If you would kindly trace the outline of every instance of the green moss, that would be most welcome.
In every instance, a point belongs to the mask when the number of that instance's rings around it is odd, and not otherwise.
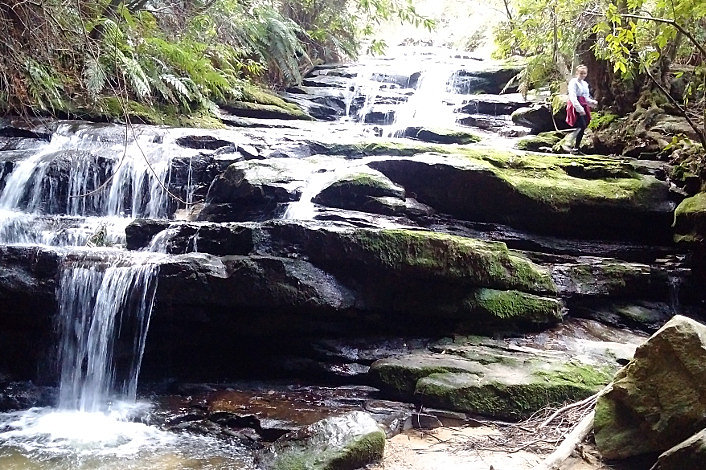
[[[352,185],[380,189],[387,189],[391,187],[390,181],[383,177],[376,177],[367,173],[359,173],[357,174],[349,175],[334,183],[329,187],[348,186]]]
[[[448,365],[440,366],[432,366],[426,365],[422,362],[415,364],[407,364],[395,362],[387,362],[385,360],[374,364],[370,371],[371,378],[387,392],[398,398],[407,399],[411,399],[418,381],[423,378],[433,374],[451,372],[467,372],[465,369]]]
[[[124,122],[126,111],[132,123],[142,123],[183,127],[216,128],[224,128],[223,123],[207,109],[198,109],[185,113],[183,109],[173,105],[158,105],[150,106],[130,100],[126,102],[115,97],[102,97],[97,103],[95,109],[83,110],[77,113],[96,119]]]
[[[562,139],[557,133],[551,132],[545,132],[533,136],[520,139],[516,144],[516,148],[527,151],[537,151],[544,148],[548,148],[550,149]]]
[[[405,269],[409,275],[440,276],[466,280],[477,286],[520,289],[531,292],[556,292],[556,287],[547,271],[521,256],[510,252],[504,243],[483,241],[469,238],[434,232],[394,229],[376,231],[372,230],[358,230],[350,236],[367,254],[364,258],[387,268],[398,270]]]
[[[682,216],[692,213],[706,213],[706,192],[702,192],[694,196],[684,199],[675,210],[675,217]]]
[[[462,154],[479,165],[485,162],[498,177],[505,181],[516,191],[531,199],[546,205],[558,211],[567,211],[577,203],[584,205],[619,203],[630,205],[650,204],[655,196],[655,188],[664,184],[650,176],[640,175],[624,162],[603,157],[590,157],[572,158],[550,155],[519,155],[503,151],[484,152],[474,149],[467,149]]]
[[[283,103],[287,106],[281,106],[270,104],[263,104],[255,102],[237,101],[233,101],[222,105],[223,108],[238,116],[258,118],[290,119],[309,120],[313,120],[313,118],[294,105],[290,105],[287,103]]]
[[[685,199],[676,208],[674,214],[675,241],[681,243],[699,243],[706,239],[706,191]]]
[[[505,320],[512,319],[524,322],[543,324],[561,321],[561,302],[555,299],[533,295],[513,290],[507,291],[488,289],[480,289],[475,295],[471,303],[473,309],[478,309],[493,318]]]
[[[445,407],[459,411],[476,413],[504,419],[522,419],[545,407],[582,399],[591,395],[610,380],[610,374],[598,371],[592,371],[589,365],[568,365],[557,371],[533,373],[529,380],[509,381],[505,379],[495,379],[492,375],[479,379],[471,374],[445,373],[429,375],[418,382],[415,393],[425,405]]]
[[[322,149],[322,153],[329,155],[343,155],[352,158],[360,158],[368,156],[388,155],[397,156],[411,156],[428,152],[449,153],[448,149],[441,145],[437,145],[421,143],[403,142],[394,142],[391,141],[387,142],[339,143],[341,144],[317,143]]]
[[[544,382],[557,385],[570,385],[574,386],[585,387],[590,390],[597,390],[609,383],[613,376],[613,370],[605,366],[601,367],[573,362],[569,362],[559,369],[555,371],[541,371],[535,372],[535,376]]]
[[[335,455],[331,457],[329,462],[321,468],[327,470],[351,470],[361,468],[368,464],[382,459],[386,440],[385,435],[382,431],[378,431],[361,436],[353,441]]]
[[[407,134],[410,137],[418,139],[426,142],[442,144],[459,144],[464,145],[479,142],[481,138],[471,133],[462,131],[448,129],[434,128],[415,128],[411,135]]]

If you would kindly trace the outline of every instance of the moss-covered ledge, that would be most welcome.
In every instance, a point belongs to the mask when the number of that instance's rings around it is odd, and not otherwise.
[[[530,369],[529,374],[516,370],[509,371],[499,367],[490,369],[481,378],[474,374],[458,373],[434,373],[417,381],[414,395],[426,405],[480,414],[496,418],[517,420],[526,418],[540,409],[582,399],[592,395],[610,381],[611,375],[607,370],[575,363],[567,363],[549,370],[542,370],[535,364],[525,364],[525,370]]]
[[[380,360],[371,365],[370,375],[386,396],[407,400],[413,400],[424,405],[480,414],[503,419],[522,419],[547,406],[581,399],[591,395],[610,381],[613,369],[609,367],[561,360],[557,357],[546,356],[534,357],[523,353],[503,351],[495,355],[486,351],[467,359],[455,355],[422,353]]]
[[[446,279],[474,286],[501,289],[514,289],[526,292],[541,293],[554,293],[558,291],[548,271],[518,253],[509,250],[505,244],[500,242],[489,242],[476,239],[428,231],[396,229],[373,230],[369,229],[360,229],[327,237],[328,242],[332,244],[329,248],[310,253],[314,261],[334,262],[338,265],[353,265],[359,269],[391,272],[419,279]],[[345,253],[345,260],[341,260],[341,253]]]
[[[221,107],[235,116],[244,117],[268,119],[299,120],[313,120],[313,117],[304,112],[298,105],[288,102],[277,96],[263,89],[250,85],[246,85],[242,91],[242,96],[240,100],[218,103]]]
[[[402,186],[420,202],[460,219],[504,224],[538,233],[586,238],[615,239],[668,243],[672,236],[671,225],[675,205],[670,197],[668,184],[640,171],[637,163],[626,159],[592,156],[578,158],[458,146],[452,154],[428,153],[406,157],[373,161],[368,164]]]

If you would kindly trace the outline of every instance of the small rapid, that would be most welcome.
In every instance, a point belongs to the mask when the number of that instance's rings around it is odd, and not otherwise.
[[[11,171],[4,170],[5,185],[0,195],[0,243],[31,243],[58,246],[78,246],[86,244],[103,229],[108,237],[100,241],[106,245],[124,244],[124,228],[133,218],[170,218],[173,207],[168,190],[171,178],[172,159],[174,155],[192,155],[197,152],[180,148],[176,151],[176,144],[163,142],[163,135],[147,128],[132,129],[132,133],[122,132],[120,126],[95,127],[73,123],[63,123],[57,125],[49,141],[40,146],[33,155],[14,164]],[[193,201],[193,192],[188,197]]]

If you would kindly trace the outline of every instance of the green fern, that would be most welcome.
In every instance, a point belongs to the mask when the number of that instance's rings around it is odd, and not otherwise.
[[[62,100],[63,85],[60,79],[43,65],[32,59],[28,59],[25,65],[28,91],[34,102],[38,105],[41,110],[53,112],[64,108],[64,104]]]
[[[90,96],[94,99],[102,92],[106,85],[107,81],[107,75],[104,67],[97,58],[92,57],[88,57],[85,64],[83,72],[84,84]]]

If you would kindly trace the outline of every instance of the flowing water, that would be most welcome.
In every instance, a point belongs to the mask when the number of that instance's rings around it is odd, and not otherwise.
[[[0,243],[54,246],[62,260],[56,294],[57,302],[56,329],[59,340],[55,362],[60,373],[57,406],[0,414],[0,469],[79,469],[250,468],[249,453],[231,442],[187,434],[177,435],[146,424],[153,405],[137,400],[137,385],[156,287],[161,255],[138,253],[130,256],[119,248],[125,241],[125,227],[137,217],[168,218],[170,206],[165,188],[170,182],[171,156],[176,148],[161,141],[160,134],[144,127],[132,135],[122,134],[120,126],[97,126],[59,123],[49,142],[41,144],[32,156],[16,163],[9,175],[3,166],[5,185],[0,195]],[[115,246],[116,248],[87,249],[83,246]],[[190,160],[187,187],[192,190]],[[196,153],[179,147],[179,155]],[[156,245],[153,251],[165,251]],[[186,195],[193,200],[193,191]]]
[[[200,152],[174,143],[185,132],[146,126],[130,127],[60,123],[51,133],[51,141],[34,145],[31,157],[0,167],[0,181],[5,181],[0,196],[0,244],[40,245],[56,250],[61,260],[56,296],[58,307],[56,322],[58,337],[56,361],[60,374],[57,406],[0,414],[0,469],[109,469],[254,468],[250,451],[231,441],[168,431],[146,424],[153,405],[138,398],[137,389],[141,359],[149,333],[150,318],[160,265],[167,257],[167,245],[176,232],[169,228],[156,235],[145,252],[128,254],[124,249],[126,226],[136,218],[167,219],[173,217],[175,204],[165,189],[171,182],[174,157],[188,158],[184,199],[194,203],[194,158]],[[453,90],[459,61],[443,62],[411,55],[396,61],[373,61],[361,70],[346,105],[348,123],[362,121],[383,102],[397,104],[396,119],[379,134],[398,135],[411,126],[455,126],[454,112],[465,96]],[[327,185],[369,161],[339,159],[322,170],[313,169],[302,178],[304,187],[299,203],[290,204],[283,217],[294,219],[312,219],[317,211],[312,199]],[[407,76],[416,75],[416,89],[387,85],[379,78],[399,72]],[[256,138],[265,143],[278,130],[269,128]],[[327,133],[331,129],[307,123],[311,132]],[[223,131],[236,143],[242,131]],[[198,229],[191,239],[192,251],[198,251]],[[465,60],[465,68],[478,66]]]

